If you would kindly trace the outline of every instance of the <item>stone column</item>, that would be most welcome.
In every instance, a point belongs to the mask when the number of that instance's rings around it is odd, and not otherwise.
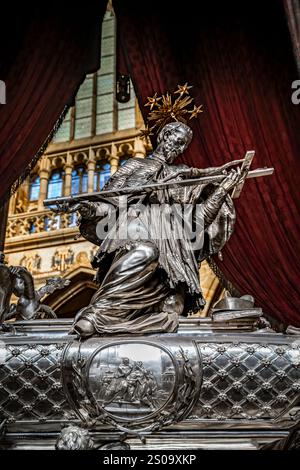
[[[137,137],[136,137],[134,141],[134,157],[141,158],[145,158],[146,154],[146,151],[145,146],[141,138]]]
[[[16,203],[17,195],[17,190],[11,197],[9,203],[9,210],[8,214],[9,216],[14,214],[15,212]]]
[[[89,150],[89,158],[87,167],[88,171],[88,193],[90,193],[94,191],[94,176],[96,163],[91,147]]]
[[[50,162],[45,155],[44,157],[43,155],[40,165],[39,175],[40,179],[40,190],[38,202],[38,210],[44,210],[45,208],[43,204],[44,200],[47,198],[48,182],[50,174]]]
[[[69,196],[71,195],[72,179],[72,173],[73,167],[72,162],[72,158],[71,154],[68,153],[67,155],[66,162],[64,166],[65,175],[64,190],[64,194],[65,196]]]
[[[117,171],[119,164],[119,158],[117,154],[117,148],[115,144],[112,144],[111,156],[110,157],[109,162],[111,166],[111,175],[112,175]]]

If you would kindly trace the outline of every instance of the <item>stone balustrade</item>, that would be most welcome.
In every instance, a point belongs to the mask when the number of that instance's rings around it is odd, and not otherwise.
[[[77,218],[76,214],[55,214],[49,211],[37,211],[39,212],[19,214],[8,218],[6,237],[9,239],[14,237],[25,236],[30,236],[37,233],[46,232],[74,227],[76,226]]]

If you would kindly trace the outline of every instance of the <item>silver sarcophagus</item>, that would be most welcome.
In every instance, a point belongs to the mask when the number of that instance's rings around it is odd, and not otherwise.
[[[297,447],[299,415],[298,409],[300,394],[300,336],[274,333],[270,330],[246,331],[240,324],[238,329],[224,324],[214,325],[210,320],[186,319],[181,322],[178,333],[135,336],[106,336],[80,340],[68,333],[70,322],[61,320],[40,320],[14,323],[13,331],[0,333],[0,400],[1,448],[54,448],[63,432],[70,427],[89,434],[91,443],[97,447],[128,445],[132,448],[167,449],[237,448],[248,449]]]

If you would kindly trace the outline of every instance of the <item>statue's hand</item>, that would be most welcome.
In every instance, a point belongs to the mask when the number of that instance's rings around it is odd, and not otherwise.
[[[95,209],[93,205],[88,201],[81,201],[80,203],[76,204],[76,209],[74,210],[78,210],[80,214],[83,218],[87,218],[92,216],[95,215]]]
[[[70,213],[75,212],[74,205],[71,208],[70,203],[66,202],[60,203],[57,201],[56,201],[53,203],[57,206],[55,207],[51,207],[51,209],[50,210],[55,213]]]
[[[80,212],[81,216],[85,218],[86,217],[90,217],[93,213],[93,207],[89,201],[81,201],[77,203],[75,202],[66,202],[60,203],[57,201],[55,202],[56,206],[56,207],[50,209],[55,213],[73,213],[77,211]]]
[[[220,184],[221,187],[227,192],[228,192],[236,186],[243,178],[244,177],[242,173],[241,174],[241,170],[239,167],[235,170],[231,170],[228,175]]]
[[[25,272],[27,273],[28,271],[25,267],[21,266],[12,266],[8,269],[10,269],[11,274],[16,275],[18,275]]]
[[[64,287],[69,285],[71,281],[69,279],[65,279],[61,277],[54,277],[52,278],[48,278],[46,281],[46,285],[49,291],[50,292],[54,292],[54,290],[64,288]]]
[[[158,183],[164,183],[176,178],[176,177],[181,176],[186,178],[190,178],[191,176],[191,168],[186,168],[188,169],[182,169],[178,170],[172,174],[169,175],[162,179],[159,179],[155,181]]]
[[[232,166],[240,164],[244,162],[244,159],[240,159],[238,160],[234,160],[226,163],[220,167],[219,168],[219,172],[222,173],[227,174],[227,169],[231,167]]]

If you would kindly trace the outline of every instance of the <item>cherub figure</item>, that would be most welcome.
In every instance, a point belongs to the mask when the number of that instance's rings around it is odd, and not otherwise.
[[[31,320],[39,318],[56,318],[54,311],[48,306],[41,303],[41,299],[47,294],[51,293],[68,285],[71,281],[60,277],[47,279],[46,284],[39,289],[35,291],[33,277],[29,271],[25,267],[19,266],[9,268],[12,279],[12,293],[16,295],[19,299],[17,303],[10,305],[9,309],[3,320],[6,320],[14,317],[19,320]]]

